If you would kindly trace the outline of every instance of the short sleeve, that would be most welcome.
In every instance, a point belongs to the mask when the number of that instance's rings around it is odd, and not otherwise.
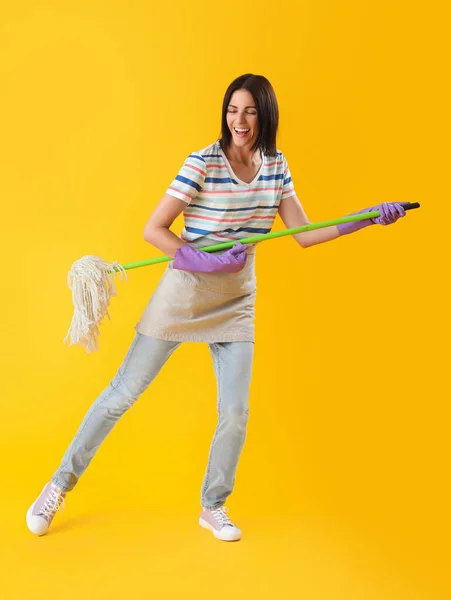
[[[295,194],[294,186],[291,175],[287,160],[283,155],[283,163],[284,173],[283,171],[284,176],[283,183],[282,200],[287,198]]]
[[[199,154],[194,153],[187,157],[177,176],[167,190],[166,193],[183,201],[188,204],[199,194],[202,189],[207,173],[206,160]]]

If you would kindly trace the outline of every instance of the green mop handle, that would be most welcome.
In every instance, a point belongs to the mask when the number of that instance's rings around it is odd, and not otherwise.
[[[379,210],[369,212],[346,216],[335,220],[313,223],[299,227],[249,237],[239,240],[243,244],[252,244],[262,242],[266,240],[277,238],[304,232],[333,226],[344,223],[378,217],[380,216]],[[123,269],[128,270],[144,266],[162,263],[174,260],[168,256],[162,256],[154,258],[127,264],[122,266]],[[236,244],[238,240],[227,242],[212,245],[199,249],[206,252],[214,252],[231,248]],[[412,210],[420,207],[420,203],[403,203],[404,210]],[[116,267],[113,268],[117,271],[121,270]]]

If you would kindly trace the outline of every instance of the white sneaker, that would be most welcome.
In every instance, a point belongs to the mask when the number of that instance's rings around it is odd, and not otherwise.
[[[242,533],[232,522],[227,515],[228,509],[221,507],[217,509],[207,509],[203,508],[200,516],[199,523],[201,526],[212,531],[215,537],[223,541],[236,541],[241,539]]]
[[[54,517],[61,504],[63,504],[64,511],[64,499],[67,494],[50,481],[44,487],[40,495],[31,506],[27,512],[26,519],[27,525],[30,531],[36,535],[41,536],[47,532]]]

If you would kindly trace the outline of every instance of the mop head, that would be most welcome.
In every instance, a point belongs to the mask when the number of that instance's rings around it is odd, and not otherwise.
[[[117,296],[114,279],[116,273],[114,266],[120,273],[120,279],[125,275],[127,281],[127,275],[125,269],[116,262],[109,264],[99,257],[87,255],[74,262],[68,276],[68,285],[72,292],[74,311],[72,321],[64,342],[70,341],[69,345],[78,344],[86,347],[86,352],[89,353],[98,349],[99,325],[106,315],[111,320],[108,310],[110,300],[113,296]]]

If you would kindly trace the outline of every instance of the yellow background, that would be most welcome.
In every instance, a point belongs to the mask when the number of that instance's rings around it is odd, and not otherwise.
[[[319,0],[247,3],[111,1],[3,3],[0,12],[0,189],[2,213],[2,309],[0,454],[2,458],[1,598],[183,598],[428,599],[447,597],[449,560],[449,316],[448,275],[449,65],[447,20],[435,2]],[[383,201],[409,200],[423,205],[392,227],[377,227],[304,251],[290,238],[262,244],[258,253],[257,339],[248,436],[228,507],[245,534],[240,544],[222,544],[197,525],[201,484],[216,420],[215,381],[207,346],[182,345],[153,384],[110,434],[45,538],[34,538],[25,528],[25,512],[57,466],[88,407],[114,376],[133,338],[135,326],[165,267],[161,265],[129,271],[129,281],[116,279],[118,295],[102,328],[98,354],[62,344],[74,310],[66,276],[74,260],[90,253],[125,264],[159,254],[142,239],[143,225],[187,156],[218,139],[222,96],[232,79],[249,71],[267,76],[276,90],[281,116],[278,146],[288,158],[297,193],[311,221],[329,220]]]

